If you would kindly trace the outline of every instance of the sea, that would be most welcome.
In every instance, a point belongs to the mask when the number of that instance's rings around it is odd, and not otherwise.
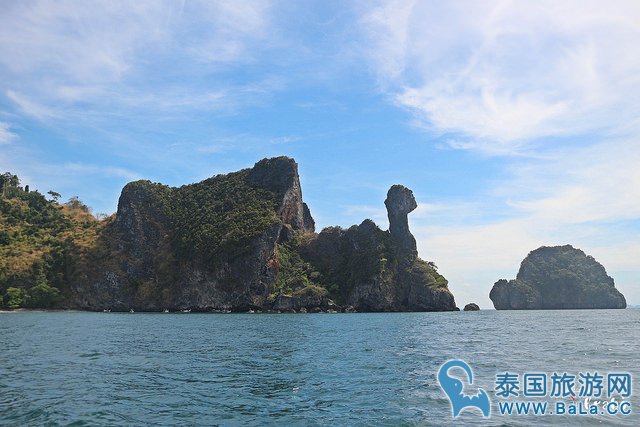
[[[133,425],[334,425],[357,426],[382,425],[398,426],[445,425],[640,425],[640,309],[604,310],[498,311],[421,313],[281,314],[129,313],[101,313],[62,311],[20,311],[0,313],[0,425],[128,426]],[[448,374],[461,380],[465,396],[485,392],[491,404],[488,418],[476,407],[467,407],[454,419],[451,403],[437,380],[441,365],[452,358],[466,363],[473,372],[472,383],[462,369],[451,369]],[[501,413],[507,403],[547,402],[545,415]],[[541,397],[526,397],[524,375],[545,375],[546,393]],[[562,396],[562,383],[567,387],[574,375],[573,394]],[[580,414],[595,404],[598,414]],[[528,393],[541,391],[534,386]],[[578,394],[583,385],[585,396]]]

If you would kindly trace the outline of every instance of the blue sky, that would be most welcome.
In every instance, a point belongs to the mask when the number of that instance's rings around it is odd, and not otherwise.
[[[640,36],[640,6],[639,2],[379,1],[258,1],[197,2],[193,1],[25,1],[0,3],[0,169],[17,173],[25,183],[43,192],[54,189],[66,198],[77,195],[98,212],[114,212],[121,186],[140,177],[176,186],[249,166],[265,156],[292,155],[299,162],[304,196],[319,226],[356,224],[369,216],[384,228],[388,227],[383,203],[388,186],[399,182],[413,189],[420,206],[409,218],[422,257],[437,263],[461,306],[472,301],[489,308],[488,291],[498,278],[514,278],[521,260],[539,245],[574,244],[603,263],[631,304],[640,304]]]

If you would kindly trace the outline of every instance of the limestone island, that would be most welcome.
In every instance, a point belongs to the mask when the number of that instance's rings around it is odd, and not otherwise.
[[[347,228],[329,227],[317,233],[309,208],[303,201],[297,165],[292,158],[279,157],[260,160],[251,168],[175,188],[143,180],[129,183],[123,188],[115,215],[99,220],[77,198],[63,204],[58,202],[59,194],[49,191],[52,199],[20,187],[17,177],[5,173],[0,201],[1,224],[10,224],[0,236],[3,240],[0,285],[3,305],[8,308],[26,307],[75,309],[99,311],[267,311],[271,312],[366,311],[453,311],[457,309],[447,281],[437,270],[435,265],[418,258],[415,240],[409,229],[407,215],[418,206],[410,189],[400,185],[391,186],[385,201],[389,219],[389,231],[381,230],[371,219]]]
[[[495,283],[489,296],[497,310],[556,309],[626,309],[626,298],[615,288],[614,281],[606,272],[605,268],[592,257],[587,255],[581,250],[568,245],[549,247],[541,247],[531,252],[522,262],[515,280],[500,280]]]

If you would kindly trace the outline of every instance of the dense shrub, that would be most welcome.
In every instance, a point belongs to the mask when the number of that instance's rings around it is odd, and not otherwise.
[[[68,266],[66,254],[78,245],[93,245],[102,223],[92,216],[88,208],[75,197],[65,204],[58,204],[59,193],[51,192],[53,200],[48,200],[37,191],[25,191],[19,186],[20,182],[16,176],[9,173],[0,175],[0,293],[4,297],[0,300],[7,308],[30,307],[51,307],[63,300],[63,292],[66,285],[65,277]]]
[[[269,191],[251,186],[247,180],[248,170],[224,175],[220,175],[206,180],[200,183],[179,187],[173,192],[168,213],[171,222],[175,247],[178,257],[191,259],[198,258],[214,263],[224,257],[232,257],[240,255],[251,249],[250,243],[257,237],[263,234],[269,226],[279,221],[275,213],[277,203],[275,194]]]

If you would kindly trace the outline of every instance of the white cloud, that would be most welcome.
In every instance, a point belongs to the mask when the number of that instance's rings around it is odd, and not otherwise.
[[[635,101],[640,95],[640,57],[636,48],[640,33],[640,4],[634,1],[621,1],[605,4],[598,2],[524,2],[510,1],[478,2],[400,2],[390,1],[364,15],[363,24],[371,45],[371,57],[385,91],[389,92],[398,104],[413,111],[421,124],[439,132],[456,133],[468,138],[456,148],[477,148],[485,151],[507,153],[520,148],[523,141],[547,136],[569,135],[593,131],[625,131],[629,123],[640,115],[640,105]]]
[[[521,212],[547,222],[551,221],[561,225],[577,224],[604,221],[619,221],[640,218],[640,157],[640,146],[635,139],[610,140],[584,147],[576,146],[557,149],[547,153],[547,158],[542,160],[523,160],[521,164],[515,163],[512,167],[513,178],[496,189],[496,193],[509,200],[512,207]]]
[[[246,61],[251,61],[255,52],[249,51],[247,46],[253,46],[254,41],[268,38],[271,29],[268,18],[270,12],[271,2],[252,1],[234,2],[219,1],[215,2],[203,2],[189,2],[184,6],[182,17],[188,19],[189,27],[182,29],[186,34],[188,40],[197,40],[186,48],[198,62],[221,63],[241,60]]]
[[[126,115],[132,111],[185,112],[235,104],[235,99],[245,100],[261,90],[273,90],[273,82],[268,80],[237,83],[221,80],[216,83],[210,76],[228,67],[250,62],[261,52],[260,45],[274,34],[270,29],[270,2],[249,1],[245,2],[101,1],[90,2],[64,1],[28,1],[3,4],[0,19],[0,90],[24,113],[41,120],[54,119],[73,119],[117,114]]]
[[[0,121],[0,145],[8,143],[16,139],[17,135],[14,132],[10,131],[11,127],[8,123]]]
[[[0,34],[2,38],[0,63],[16,75],[23,74],[49,76],[53,79],[70,79],[84,83],[115,81],[128,71],[136,50],[161,38],[166,18],[166,5],[159,2],[105,2],[81,3],[73,1],[52,2],[44,1],[28,1],[5,5],[1,19]]]
[[[60,112],[55,112],[53,109],[40,104],[30,99],[23,95],[12,90],[7,90],[6,95],[23,113],[36,118],[39,119],[53,118],[59,116]]]

